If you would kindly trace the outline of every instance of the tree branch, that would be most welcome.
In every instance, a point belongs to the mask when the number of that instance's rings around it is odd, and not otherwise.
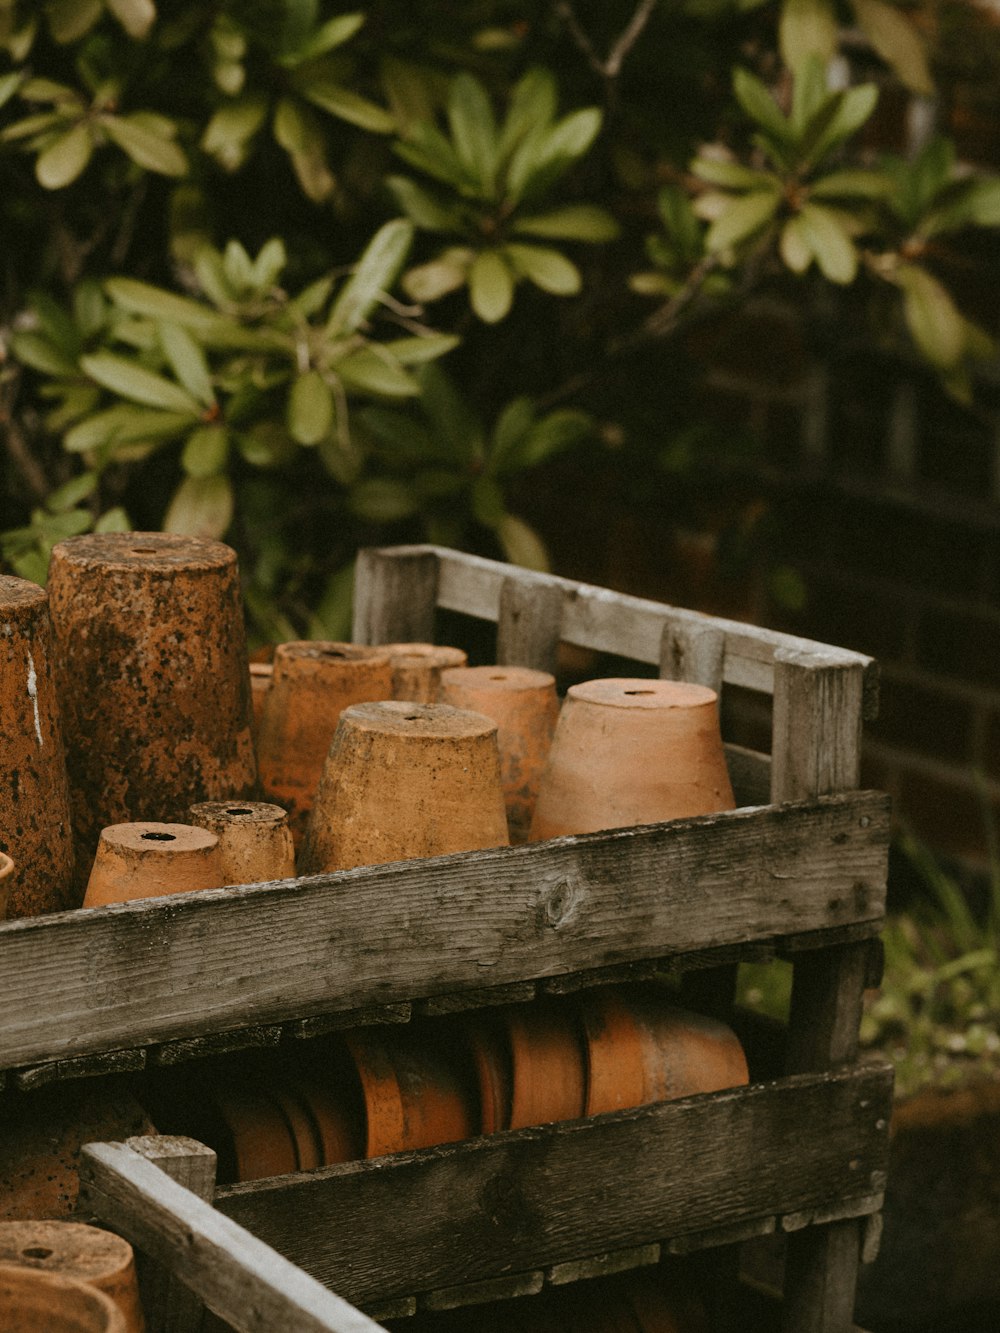
[[[572,38],[594,72],[608,82],[615,80],[620,73],[622,65],[646,26],[659,0],[640,0],[630,19],[612,45],[606,58],[602,60],[588,34],[581,24],[573,6],[572,0],[557,0],[554,7],[557,15],[564,23]]]

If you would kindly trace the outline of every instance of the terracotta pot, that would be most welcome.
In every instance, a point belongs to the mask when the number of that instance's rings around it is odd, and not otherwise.
[[[111,1299],[123,1315],[128,1333],[143,1333],[145,1323],[140,1303],[133,1250],[126,1240],[106,1230],[79,1223],[32,1220],[0,1223],[0,1265],[12,1265],[32,1270],[55,1274],[89,1284]]]
[[[447,670],[441,677],[442,702],[485,714],[497,722],[502,782],[511,842],[527,842],[541,777],[544,770],[559,714],[559,706],[554,677],[546,672],[511,666],[485,666]]]
[[[531,830],[532,840],[673,819],[733,808],[734,800],[720,734],[716,693],[706,687],[674,681],[611,678],[571,686],[562,709],[540,789]]]
[[[271,1096],[283,1115],[295,1148],[297,1170],[313,1169],[323,1164],[323,1150],[319,1131],[315,1118],[302,1097],[293,1091],[285,1091],[272,1085]]]
[[[302,641],[282,644],[275,649],[272,683],[266,697],[260,723],[257,746],[262,795],[288,810],[290,828],[297,845],[302,837],[341,711],[352,704],[391,697],[391,669],[388,654],[378,649],[343,643]]]
[[[316,1078],[296,1076],[291,1084],[300,1102],[307,1110],[315,1127],[319,1148],[319,1160],[317,1165],[326,1166],[363,1158],[365,1154],[365,1133],[363,1109],[359,1094],[329,1085]]]
[[[17,918],[78,906],[81,894],[74,884],[74,854],[69,791],[54,671],[47,593],[32,583],[12,576],[0,576],[0,737],[0,852],[10,853],[17,867],[6,879],[8,917]]]
[[[496,1015],[476,1014],[466,1018],[462,1026],[469,1059],[475,1072],[479,1094],[480,1116],[480,1131],[485,1134],[503,1131],[510,1127],[513,1077],[510,1043],[501,1019]]]
[[[275,1099],[264,1092],[250,1087],[215,1089],[213,1100],[232,1140],[233,1156],[238,1181],[253,1180],[292,1173],[298,1169],[297,1147],[288,1123]]]
[[[361,1029],[345,1039],[361,1080],[366,1116],[365,1156],[371,1158],[394,1152],[417,1149],[464,1139],[478,1132],[476,1094],[453,1041],[443,1034],[439,1036],[410,1029],[401,1034],[385,1030]]]
[[[184,824],[146,822],[113,825],[103,830],[84,898],[83,907],[96,907],[111,903],[218,887],[224,884],[218,837],[207,830]]]
[[[253,729],[255,738],[259,733],[260,725],[266,698],[270,689],[273,676],[273,662],[250,662],[249,667]]]
[[[111,1299],[90,1285],[55,1274],[16,1267],[0,1266],[0,1333],[128,1333],[124,1317]]]
[[[189,809],[190,824],[209,830],[218,838],[221,863],[222,883],[229,885],[256,883],[290,878],[295,874],[294,846],[285,811],[279,806],[262,802],[223,802],[200,802]]]
[[[512,1066],[511,1129],[581,1117],[585,1109],[586,1073],[584,1046],[576,1008],[570,1001],[554,998],[537,998],[533,1003],[512,1007],[503,1013],[510,1049]]]
[[[137,820],[182,821],[192,802],[253,795],[255,775],[246,639],[235,552],[220,542],[161,533],[88,534],[59,543],[52,552],[49,589],[74,825],[83,875],[92,860],[102,827]]]
[[[440,694],[442,673],[448,669],[462,667],[467,663],[467,654],[461,649],[418,642],[379,645],[380,650],[389,653],[392,670],[392,699],[423,703],[450,702],[442,699]]]
[[[0,920],[5,919],[7,912],[7,907],[10,889],[10,880],[16,865],[11,857],[0,851]]]
[[[655,988],[601,989],[582,997],[580,1005],[587,1050],[587,1115],[746,1085],[749,1080],[745,1054],[733,1031],[721,1022],[672,1006]]]
[[[508,836],[500,779],[495,723],[481,715],[441,705],[389,701],[352,706],[343,713],[324,771],[299,864],[305,874],[507,844]]]

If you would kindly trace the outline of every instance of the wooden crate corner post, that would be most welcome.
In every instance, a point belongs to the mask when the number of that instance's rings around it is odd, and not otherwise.
[[[370,645],[398,642],[433,642],[440,557],[433,548],[421,546],[391,548],[365,548],[358,553],[355,576],[352,638],[355,643]]]

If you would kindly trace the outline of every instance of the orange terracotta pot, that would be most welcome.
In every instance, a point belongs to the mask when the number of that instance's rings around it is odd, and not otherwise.
[[[529,1004],[512,1007],[503,1014],[512,1062],[511,1129],[581,1117],[585,1112],[586,1069],[583,1039],[575,1006],[568,1001],[554,998],[538,998]]]
[[[0,1333],[128,1333],[124,1317],[111,1299],[88,1284],[55,1274],[17,1267],[0,1266]]]
[[[15,868],[15,864],[11,857],[4,853],[0,852],[0,921],[6,917],[10,888],[10,880]]]
[[[479,1093],[480,1131],[485,1134],[503,1131],[510,1127],[513,1084],[513,1076],[510,1043],[501,1019],[495,1015],[477,1014],[467,1018],[462,1026],[468,1056],[475,1073]]]
[[[76,536],[54,547],[48,584],[74,825],[83,875],[94,856],[102,827],[141,820],[182,821],[192,802],[254,795],[255,775],[246,639],[235,551],[220,542],[161,533],[111,533]]]
[[[389,653],[392,670],[392,699],[424,703],[440,702],[441,677],[444,670],[465,666],[468,655],[461,649],[418,642],[379,645],[380,650]]]
[[[291,1082],[301,1104],[305,1106],[314,1124],[319,1144],[319,1165],[324,1166],[362,1159],[365,1155],[365,1135],[364,1110],[359,1090],[339,1087],[316,1078],[297,1076]]]
[[[217,836],[207,830],[189,825],[146,822],[113,825],[103,830],[84,898],[83,907],[96,907],[111,903],[218,887],[225,883]]]
[[[233,1156],[238,1181],[254,1180],[291,1173],[298,1169],[297,1146],[288,1123],[277,1101],[271,1096],[250,1087],[215,1089],[213,1101],[232,1140]]]
[[[508,834],[501,787],[495,723],[482,715],[439,705],[391,701],[352,706],[344,711],[326,764],[299,862],[304,874],[508,844]]]
[[[720,734],[716,693],[706,687],[674,681],[610,678],[572,686],[563,705],[539,794],[531,830],[533,840],[679,818],[733,808],[734,800]]]
[[[286,1091],[272,1085],[271,1095],[284,1118],[295,1148],[297,1170],[311,1170],[323,1164],[323,1151],[318,1127],[313,1115],[302,1098],[293,1091]]]
[[[53,661],[47,593],[27,580],[0,575],[0,738],[0,852],[10,854],[17,866],[6,879],[7,916],[17,918],[79,906],[81,892],[74,884],[74,853],[69,790]]]
[[[362,702],[391,698],[392,682],[389,655],[378,649],[351,644],[316,641],[281,643],[275,650],[272,681],[264,702],[257,743],[262,796],[286,808],[296,845],[302,837],[341,712],[348,706]]]
[[[263,802],[232,803],[223,801],[199,803],[189,808],[190,823],[211,832],[218,838],[223,883],[229,885],[256,883],[289,878],[295,875],[294,845],[285,811],[280,806]]]
[[[273,676],[273,662],[250,662],[249,667],[253,729],[255,738],[259,733],[260,725],[265,703],[271,684]]]
[[[447,670],[442,676],[441,702],[483,713],[497,723],[502,782],[511,842],[520,844],[528,839],[540,781],[548,756],[559,713],[559,705],[554,678],[550,673],[512,666],[485,666]]]
[[[749,1083],[746,1059],[741,1045],[730,1027],[716,1020],[673,1006],[655,988],[609,989],[594,991],[581,999],[580,1005],[587,1050],[587,1082],[586,1113],[591,1114],[716,1091]]]
[[[622,1284],[625,1299],[637,1319],[641,1333],[710,1333],[708,1319],[703,1305],[694,1293],[678,1280],[664,1282],[662,1277],[654,1271],[644,1271],[627,1274]]]
[[[123,1315],[128,1333],[144,1333],[145,1322],[140,1301],[132,1246],[121,1237],[97,1227],[72,1222],[32,1220],[0,1223],[0,1265],[13,1265],[35,1271],[53,1273],[91,1285],[111,1299]]]

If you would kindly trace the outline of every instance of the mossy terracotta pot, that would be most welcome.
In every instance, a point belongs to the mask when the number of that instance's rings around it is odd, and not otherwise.
[[[81,892],[74,882],[74,852],[68,780],[54,669],[47,593],[31,582],[11,576],[0,576],[0,823],[0,852],[12,856],[16,869],[9,870],[0,891],[7,894],[7,917],[16,918],[79,906]]]
[[[88,1284],[52,1273],[18,1267],[0,1265],[0,1333],[129,1333],[124,1317],[111,1299]]]
[[[103,829],[82,906],[89,908],[118,902],[217,887],[225,883],[217,836],[206,829],[190,825],[148,822],[113,825]]]
[[[596,990],[580,999],[587,1054],[586,1114],[593,1114],[716,1091],[749,1083],[745,1054],[739,1041],[727,1024],[671,1005],[655,988],[609,989]]]
[[[584,1114],[586,1091],[586,1066],[583,1036],[575,1003],[552,996],[504,1011],[504,1021],[511,1055],[512,1081],[510,1128],[517,1129],[532,1125],[576,1118]]]
[[[482,666],[450,669],[443,673],[441,683],[441,701],[457,707],[477,711],[490,717],[497,723],[502,782],[511,842],[527,842],[541,777],[547,760],[559,713],[559,705],[554,678],[550,673],[512,666]]]
[[[734,808],[734,800],[721,739],[716,693],[706,687],[674,681],[612,678],[587,682],[571,687],[562,709],[540,789],[531,829],[532,840],[680,818]]]
[[[441,677],[444,670],[465,666],[468,655],[462,650],[454,647],[418,642],[382,644],[379,648],[389,654],[392,668],[392,699],[425,703],[440,702]]]
[[[229,885],[256,883],[293,877],[295,873],[294,846],[285,811],[279,806],[264,802],[231,802],[222,801],[200,803],[190,807],[189,822],[213,833],[218,838],[222,883]]]
[[[91,1285],[111,1299],[123,1315],[128,1333],[144,1333],[145,1322],[140,1302],[134,1257],[131,1245],[122,1238],[98,1227],[73,1222],[32,1220],[0,1223],[0,1265],[13,1265],[39,1272],[52,1273]]]
[[[74,826],[84,867],[92,861],[102,827],[136,820],[181,821],[192,802],[254,795],[255,775],[246,638],[235,551],[220,542],[161,533],[119,533],[79,536],[57,544],[51,558],[49,590]]]
[[[6,918],[10,888],[10,881],[15,868],[15,864],[12,858],[4,853],[0,852],[0,921]]]
[[[450,853],[508,844],[495,724],[483,715],[440,705],[390,701],[352,706],[343,712],[327,761],[299,861],[302,874]]]
[[[298,641],[278,645],[275,651],[272,681],[264,702],[257,739],[261,792],[264,798],[285,807],[296,845],[302,837],[341,712],[351,704],[391,698],[392,682],[389,655],[379,649],[344,643],[317,641]]]

